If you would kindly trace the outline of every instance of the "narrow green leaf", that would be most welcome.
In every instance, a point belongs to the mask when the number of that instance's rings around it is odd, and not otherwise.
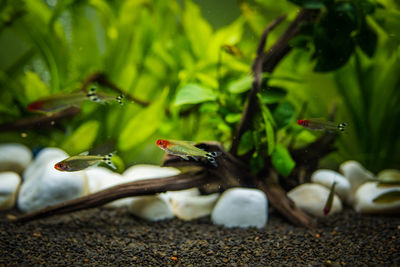
[[[240,156],[245,154],[251,151],[251,150],[254,146],[253,139],[253,135],[251,131],[249,130],[242,135],[238,148],[238,155]]]
[[[175,106],[179,106],[185,104],[195,104],[204,102],[208,101],[212,101],[216,100],[217,96],[212,89],[208,88],[195,84],[187,84],[187,85],[179,89],[177,93],[175,98],[174,103]]]
[[[380,195],[373,199],[374,204],[375,203],[382,204],[388,204],[393,202],[400,201],[400,190],[392,190],[394,191],[389,191]]]
[[[275,148],[274,152],[272,153],[271,160],[272,164],[278,173],[284,176],[288,176],[296,165],[294,160],[292,158],[287,149],[282,145],[278,144]]]
[[[158,100],[148,107],[144,109],[137,114],[128,122],[126,126],[123,130],[118,141],[118,147],[122,150],[128,150],[144,142],[158,129],[160,125],[163,121],[164,115],[164,105],[167,94],[167,90],[165,90]]]
[[[265,105],[266,104],[271,104],[276,103],[282,100],[287,95],[287,91],[279,87],[269,87],[266,89],[261,91],[260,94],[260,102]]]
[[[81,125],[73,134],[66,139],[61,148],[68,152],[71,155],[75,155],[90,149],[97,136],[100,125],[99,121],[91,120]]]

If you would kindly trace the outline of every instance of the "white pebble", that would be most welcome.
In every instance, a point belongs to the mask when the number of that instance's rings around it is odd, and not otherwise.
[[[0,210],[4,210],[11,209],[15,206],[19,187],[21,183],[21,179],[19,175],[17,173],[13,172],[1,172],[0,175]]]
[[[179,218],[185,220],[191,220],[210,215],[219,197],[220,193],[214,193],[214,194],[198,196],[189,196],[185,195],[177,196],[171,199],[172,210],[175,215]]]
[[[173,218],[174,215],[171,209],[170,205],[166,199],[158,195],[153,196],[149,196],[135,197],[131,202],[130,209],[129,209],[132,214],[141,218],[151,221],[156,221]]]
[[[336,172],[332,170],[325,169],[321,169],[314,172],[311,177],[311,182],[319,184],[324,186],[328,189],[330,190],[331,186],[334,181],[336,181],[335,189],[335,193],[344,201],[347,197],[351,188],[350,182],[343,176],[337,172]]]
[[[261,190],[244,188],[232,188],[227,190],[222,194],[214,208],[211,217],[213,222],[228,227],[249,227],[254,226],[259,228],[263,227],[267,223],[268,213],[268,201],[266,195]]]
[[[286,194],[300,209],[301,209],[305,212],[318,217],[324,217],[323,211],[330,192],[326,187],[318,184],[306,183],[294,188]],[[328,216],[342,211],[342,204],[339,197],[335,194],[334,197],[333,204]]]
[[[58,156],[54,156],[50,159],[46,157],[42,158],[39,158],[33,162],[34,168],[24,173],[24,180],[21,186],[18,198],[18,206],[21,211],[26,212],[30,212],[63,202],[77,198],[84,195],[88,192],[87,178],[84,171],[72,172],[62,172],[54,169],[54,164],[66,158],[65,156],[59,155]],[[45,148],[41,153],[47,153]]]
[[[29,148],[21,144],[15,143],[6,143],[4,144],[0,144],[0,172],[10,171],[18,173],[22,173],[22,172],[28,165],[32,159],[32,154]]]
[[[162,167],[154,165],[150,165],[143,164],[139,165],[135,165],[125,170],[126,171],[122,175],[130,179],[131,181],[148,179],[166,177],[173,176],[179,174],[180,172],[178,169],[170,167]]]
[[[364,168],[360,163],[356,161],[351,160],[345,162],[340,165],[339,169],[346,179],[350,182],[351,188],[348,195],[346,199],[346,202],[350,205],[354,204],[355,193],[359,187],[360,186],[364,183],[372,179],[374,179],[374,175],[369,171]]]
[[[368,182],[360,186],[356,192],[355,197],[354,208],[357,212],[362,213],[378,214],[389,213],[396,213],[396,214],[400,213],[400,200],[389,203],[374,203],[373,200],[380,195],[384,193],[396,190],[400,191],[400,186],[390,186],[378,187],[378,182]]]

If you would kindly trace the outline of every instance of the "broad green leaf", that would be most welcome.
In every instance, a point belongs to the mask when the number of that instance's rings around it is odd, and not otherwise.
[[[127,124],[123,130],[118,141],[118,147],[122,150],[128,150],[146,141],[152,134],[156,132],[160,125],[163,121],[164,115],[164,106],[165,100],[169,91],[165,90],[160,97],[152,104],[148,107],[144,109],[133,117]]]
[[[376,49],[377,43],[377,35],[365,21],[359,32],[356,36],[355,39],[358,45],[362,50],[368,57],[372,57],[373,56]]]
[[[287,91],[281,88],[277,87],[269,87],[266,89],[261,91],[260,94],[260,100],[262,104],[271,104],[279,102],[283,99],[284,99],[287,94]]]
[[[272,153],[271,160],[272,164],[278,173],[286,177],[287,176],[289,175],[295,166],[295,162],[292,158],[287,149],[282,145],[278,144],[275,148],[274,152]]]
[[[280,129],[288,125],[295,116],[295,107],[289,102],[283,102],[275,109],[273,113],[275,120],[277,124],[278,129]]]
[[[230,93],[239,94],[247,91],[250,90],[254,78],[251,76],[244,76],[244,77],[238,80],[232,82],[228,84],[228,90]]]
[[[187,84],[187,85],[179,89],[177,93],[175,98],[174,103],[175,106],[179,106],[185,104],[195,104],[204,102],[208,101],[212,101],[216,100],[217,96],[212,89],[204,87],[200,85],[194,84]]]
[[[62,145],[61,148],[68,152],[71,155],[75,155],[85,151],[89,150],[96,138],[100,125],[99,121],[92,120],[84,123],[74,132],[66,140]]]
[[[387,204],[392,203],[398,201],[400,201],[400,190],[391,190],[393,191],[389,191],[382,194],[373,199],[374,204],[375,203],[382,204]]]
[[[31,102],[40,98],[46,96],[50,94],[50,91],[46,84],[45,84],[35,72],[30,71],[26,71],[23,80],[24,87],[26,100],[29,102]]]
[[[242,135],[242,136],[239,143],[238,150],[238,155],[240,156],[245,154],[251,151],[251,150],[254,146],[253,139],[253,135],[251,131],[249,130]]]
[[[235,114],[232,113],[228,114],[225,118],[226,122],[231,123],[235,123],[239,121],[242,115],[241,113],[237,113]]]

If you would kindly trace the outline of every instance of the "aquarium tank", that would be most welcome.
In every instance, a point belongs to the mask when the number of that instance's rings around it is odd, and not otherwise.
[[[128,207],[136,217],[153,220],[177,217],[186,221],[210,215],[212,222],[230,227],[264,227],[267,223],[269,207],[289,223],[308,229],[317,229],[319,219],[334,216],[345,208],[361,214],[398,214],[400,206],[400,3],[395,0],[242,0],[232,1],[186,0],[174,1],[140,0],[1,0],[0,7],[0,174],[8,178],[0,179],[0,209],[17,211],[7,219],[17,223],[111,204]],[[169,260],[179,261],[175,253]],[[181,190],[185,192],[182,196],[173,195]],[[235,215],[235,210],[248,214]],[[225,204],[233,211],[226,212]]]

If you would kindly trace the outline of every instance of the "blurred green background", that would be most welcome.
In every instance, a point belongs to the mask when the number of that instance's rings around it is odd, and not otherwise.
[[[251,67],[262,31],[270,22],[282,14],[287,14],[287,19],[268,36],[267,48],[272,45],[298,13],[301,4],[310,7],[309,2],[332,2],[311,7],[321,9],[322,13],[311,35],[303,34],[292,43],[296,47],[282,61],[273,74],[263,77],[269,84],[260,93],[262,116],[255,120],[253,129],[243,136],[239,150],[242,155],[252,151],[252,165],[255,169],[261,158],[271,154],[288,162],[280,173],[287,174],[293,167],[286,155],[288,144],[294,140],[296,148],[311,142],[322,133],[301,128],[296,124],[301,108],[306,105],[302,118],[327,118],[332,104],[337,103],[336,122],[348,122],[347,132],[339,135],[337,143],[338,151],[331,154],[323,163],[333,167],[347,159],[356,159],[373,171],[391,167],[400,168],[400,20],[399,1],[366,1],[370,4],[364,9],[363,1],[219,1],[95,0],[80,1],[68,0],[1,0],[0,8],[0,123],[5,123],[36,115],[26,112],[26,106],[39,98],[60,92],[67,94],[80,89],[84,80],[94,72],[101,72],[126,93],[151,103],[147,108],[129,101],[122,105],[85,102],[79,115],[62,122],[62,127],[51,129],[29,129],[25,131],[0,133],[0,141],[24,143],[30,147],[54,146],[63,148],[72,156],[111,140],[115,141],[117,153],[126,166],[141,163],[160,164],[164,152],[154,144],[158,138],[201,141],[218,140],[229,149],[234,130],[240,118],[252,80]],[[319,52],[317,33],[331,14],[328,4],[338,12],[343,12],[350,18],[362,18],[355,28],[346,33],[346,37],[356,40],[349,53],[339,45],[334,45],[344,59],[336,65],[334,58],[327,58],[322,68],[322,57],[330,53]],[[329,24],[340,34],[347,27],[334,22]],[[106,87],[94,84],[98,91],[116,94]],[[350,7],[342,3],[349,2]]]

